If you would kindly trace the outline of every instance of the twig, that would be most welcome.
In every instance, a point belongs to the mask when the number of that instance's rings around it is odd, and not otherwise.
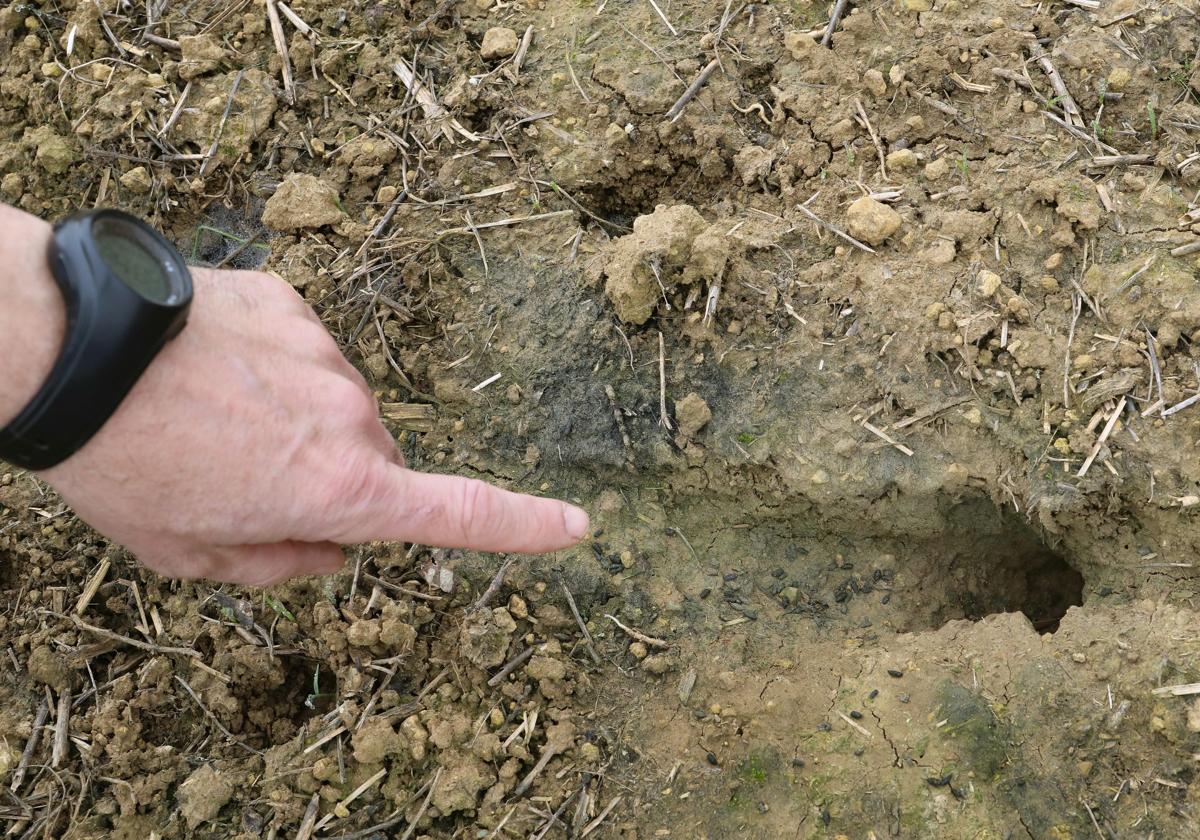
[[[1086,475],[1098,453],[1114,428],[1127,402],[1127,396],[1122,396],[1100,435],[1095,442],[1077,475],[1080,478]],[[1200,399],[1199,394],[1196,399]]]
[[[438,602],[444,599],[442,597],[431,595],[408,589],[392,582],[384,580],[368,573],[363,573],[362,578],[367,582],[378,585],[395,592],[421,600]]]
[[[1116,155],[1106,155],[1094,156],[1091,160],[1089,165],[1095,167],[1112,167],[1124,165],[1133,165],[1148,164],[1153,162],[1155,156],[1148,154],[1118,154]]]
[[[673,37],[678,37],[678,32],[664,13],[655,0],[648,0],[648,1],[664,24],[665,24]]]
[[[432,431],[434,427],[435,413],[434,406],[420,403],[380,403],[380,417],[394,424],[399,428],[410,431],[425,433]]]
[[[847,0],[837,0],[831,14],[830,18],[820,42],[822,46],[829,47],[831,42],[833,32],[843,15],[847,4]]]
[[[575,600],[571,592],[564,581],[560,580],[560,584],[566,597],[571,612],[583,636],[591,656],[595,664],[601,664],[601,660],[594,646],[593,640],[583,620],[579,611]]]
[[[205,714],[223,734],[233,742],[253,754],[261,756],[262,752],[253,748],[246,744],[231,733],[210,710],[206,707],[192,688],[182,677],[175,675],[176,681],[180,683],[191,697]]]
[[[900,443],[882,430],[876,427],[864,419],[861,424],[865,429],[909,457],[914,456],[914,451],[910,448]]]
[[[361,840],[368,837],[377,836],[405,820],[406,809],[418,798],[425,795],[430,787],[432,781],[426,781],[424,785],[401,807],[394,811],[386,820],[370,827],[349,833],[332,836],[326,840]]]
[[[73,615],[71,619],[78,628],[98,636],[122,643],[132,647],[154,653],[169,654],[185,656],[199,660],[203,657],[197,650],[187,648],[164,646],[140,641],[88,623]]]
[[[556,823],[565,825],[560,818],[567,807],[574,799],[581,794],[588,783],[586,780],[585,782],[569,794],[552,814],[538,833],[531,836],[530,840],[542,840]]]
[[[29,764],[40,740],[42,730],[49,713],[49,703],[44,698],[37,710],[29,736],[17,767],[14,772],[9,788],[14,793],[19,789],[25,778]]]
[[[1196,394],[1164,410],[1161,415],[1163,418],[1168,417],[1199,402],[1200,402],[1200,393]]]
[[[520,217],[512,217],[485,223],[477,224],[472,227],[449,228],[438,233],[439,238],[451,235],[475,234],[479,230],[518,224],[531,221],[536,221],[572,215],[574,211],[568,210],[562,210]]]
[[[1153,380],[1157,390],[1159,405],[1165,405],[1165,401],[1162,382],[1161,369],[1154,346],[1156,340],[1150,331],[1148,327],[1144,328],[1147,339],[1147,349],[1150,362]]]
[[[281,70],[284,89],[290,104],[295,105],[296,101],[295,90],[290,58],[290,54],[283,28],[276,5],[276,0],[266,0],[266,8],[275,46],[281,60]]]
[[[181,51],[181,45],[179,41],[157,35],[157,34],[146,32],[143,36],[145,40],[158,46],[178,52]]]
[[[105,557],[87,582],[76,603],[74,611],[76,615],[82,615],[90,604],[107,575],[111,567],[111,561]]]
[[[841,719],[842,719],[851,727],[867,738],[872,738],[872,733],[857,723],[851,718],[840,711],[836,712]]]
[[[534,35],[534,29],[532,25],[528,25],[523,35],[517,51],[512,59],[513,75],[514,79],[518,77],[522,68],[529,48],[532,42]],[[568,67],[570,63],[568,59]]]
[[[502,669],[488,680],[487,685],[494,688],[498,686],[512,673],[532,657],[535,649],[531,646],[521,652],[507,662]]]
[[[275,0],[276,4],[281,12],[287,17],[294,27],[307,37],[313,36],[313,32],[312,28],[281,0]]]
[[[319,794],[313,794],[307,807],[306,811],[294,840],[310,840],[314,830],[319,810],[320,798]]]
[[[918,99],[929,105],[935,109],[952,118],[957,119],[961,119],[961,112],[956,108],[946,103],[918,91],[913,90],[909,92]]]
[[[1113,293],[1111,297],[1117,297],[1128,288],[1143,274],[1151,268],[1155,260],[1154,255],[1148,259],[1144,265],[1129,276]]]
[[[671,108],[666,115],[667,120],[673,122],[679,119],[688,103],[696,96],[699,91],[707,82],[713,73],[720,65],[720,60],[714,58],[704,67]]]
[[[1090,805],[1081,797],[1080,801],[1083,803],[1100,840],[1107,840],[1107,837],[1101,828]],[[1073,2],[1086,8],[1094,8],[1098,6],[1098,2],[1093,6],[1089,6],[1085,5],[1083,0],[1066,0],[1066,2]]]
[[[481,596],[470,609],[466,611],[465,615],[470,615],[482,609],[496,596],[503,585],[506,574],[510,567],[514,564],[515,560],[507,558],[493,578],[488,587]]]
[[[512,792],[511,797],[515,799],[524,795],[549,762],[563,750],[557,742],[551,741],[544,746],[538,761],[516,788]]]
[[[569,49],[564,57],[572,83],[586,104],[591,104],[592,101],[582,87],[577,77],[572,64]]]
[[[665,371],[665,357],[664,340],[662,332],[658,330],[659,360],[660,388],[660,423],[668,432],[673,431],[673,425],[667,413]]]
[[[1084,124],[1081,111],[1066,86],[1061,76],[1046,53],[1038,42],[1032,41],[1028,48],[1032,57],[1038,61],[1060,101],[1069,121],[1075,126],[1080,126]]]
[[[1196,241],[1191,243],[1174,248],[1170,252],[1172,256],[1184,256],[1200,251],[1200,241]]]
[[[59,695],[58,699],[56,720],[50,767],[54,769],[59,767],[66,756],[68,746],[69,726],[71,703],[71,693],[70,689],[64,689]]]
[[[243,69],[236,75],[231,87],[228,99],[213,142],[201,165],[199,173],[201,179],[205,176],[217,154],[221,138],[234,104],[236,94],[247,71]]]
[[[320,830],[335,819],[339,811],[346,811],[348,806],[387,775],[388,769],[384,767],[354,790],[337,804],[334,809],[319,821],[314,830]]]
[[[409,840],[417,827],[428,808],[437,784],[443,771],[443,767],[439,767],[429,785],[428,791],[422,804],[400,840]]]
[[[857,248],[869,253],[876,254],[875,250],[846,233],[835,226],[821,219],[813,213],[803,204],[796,205],[798,210],[815,223]]]
[[[1152,694],[1156,696],[1184,696],[1200,694],[1200,682],[1187,684],[1179,684],[1152,689]]]
[[[589,835],[601,825],[617,805],[621,802],[623,795],[617,795],[601,812],[597,817],[593,820],[580,832],[579,837],[582,840]]]
[[[606,613],[605,616],[630,637],[647,645],[659,649],[669,649],[670,646],[668,642],[649,636],[635,629],[629,627],[624,624],[614,616]]]
[[[192,88],[192,82],[188,81],[179,96],[179,98],[169,118],[158,133],[159,138],[165,137],[181,116],[187,100]]]
[[[1070,406],[1070,387],[1071,351],[1077,322],[1082,310],[1082,303],[1081,296],[1077,294],[1072,296],[1072,319],[1070,323],[1064,366],[1063,396],[1064,408]]]
[[[470,142],[478,142],[481,138],[461,125],[457,120],[453,119],[428,88],[418,80],[415,73],[402,58],[393,65],[393,70],[405,86],[421,106],[428,120],[440,125],[443,136],[453,141],[455,131]]]
[[[1111,153],[1117,153],[1117,149],[1089,135],[1052,112],[1048,110],[1042,109],[1039,113],[1059,126],[1078,139],[1085,142],[1094,144],[1103,151]]]
[[[888,180],[886,168],[884,148],[877,133],[871,123],[860,100],[856,97],[854,101],[858,114],[872,141],[877,151],[879,162],[881,176],[884,181]]]

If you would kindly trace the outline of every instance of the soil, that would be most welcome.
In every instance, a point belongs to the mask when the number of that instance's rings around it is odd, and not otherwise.
[[[276,37],[260,3],[156,3],[122,4],[61,0],[0,10],[0,186],[4,199],[47,218],[98,204],[122,206],[153,220],[196,262],[271,270],[300,289],[372,384],[409,463],[577,501],[593,512],[594,535],[574,552],[514,559],[493,598],[478,606],[502,559],[386,543],[355,548],[344,574],[258,592],[159,579],[79,523],[34,476],[0,469],[0,640],[12,669],[0,684],[0,815],[14,837],[455,837],[1200,838],[1200,696],[1157,689],[1200,682],[1199,462],[1200,254],[1200,33],[1188,4],[909,1],[852,3],[823,47],[829,6],[806,2],[732,3],[542,0],[291,3]]]

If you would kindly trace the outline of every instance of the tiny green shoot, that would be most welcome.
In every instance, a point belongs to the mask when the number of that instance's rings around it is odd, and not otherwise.
[[[282,602],[270,595],[264,595],[264,602],[269,607],[278,615],[294,623],[297,623],[296,617]]]

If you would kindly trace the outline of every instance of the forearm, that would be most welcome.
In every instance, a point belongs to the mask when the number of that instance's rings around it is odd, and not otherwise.
[[[0,203],[0,429],[24,408],[47,378],[61,348],[65,331],[65,304],[49,269],[47,251],[51,235],[49,223]]]

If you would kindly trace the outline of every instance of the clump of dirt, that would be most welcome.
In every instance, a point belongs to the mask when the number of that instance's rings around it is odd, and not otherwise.
[[[67,0],[52,8],[17,4],[0,11],[0,194],[46,218],[94,204],[122,205],[151,218],[197,262],[274,270],[303,293],[374,387],[408,463],[576,500],[592,510],[595,531],[580,548],[550,558],[518,558],[485,604],[497,558],[397,544],[357,547],[344,574],[256,593],[159,580],[80,525],[32,476],[0,470],[0,631],[15,673],[0,689],[0,764],[16,835],[73,837],[425,836],[568,837],[1183,837],[1195,820],[1200,721],[1196,554],[1200,483],[1194,452],[1200,308],[1196,298],[1200,108],[1196,31],[1180,8],[917,1],[847,8],[823,45],[830,9],[816,4],[562,3],[289,4],[276,28],[260,5],[204,3],[142,11]]]

